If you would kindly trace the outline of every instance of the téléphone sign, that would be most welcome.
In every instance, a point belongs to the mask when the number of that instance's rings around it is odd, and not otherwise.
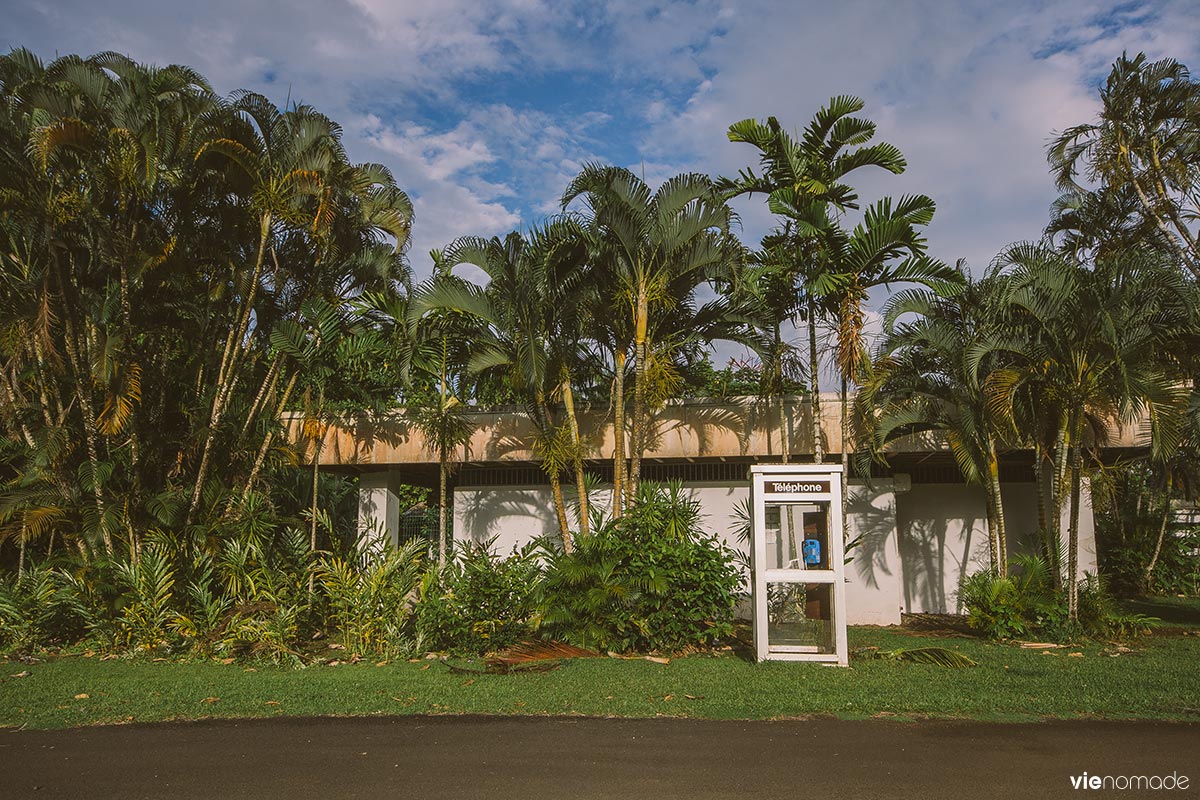
[[[830,481],[792,480],[784,480],[782,481],[765,481],[765,494],[826,494],[830,492]]]

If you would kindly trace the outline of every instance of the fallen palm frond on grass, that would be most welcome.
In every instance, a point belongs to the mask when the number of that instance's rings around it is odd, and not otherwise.
[[[549,641],[529,641],[518,643],[485,659],[486,668],[482,670],[471,669],[446,662],[449,669],[454,672],[482,674],[511,674],[527,672],[545,672],[558,668],[564,659],[599,657],[599,653],[565,643],[547,640]]]
[[[852,654],[855,658],[895,661],[930,664],[950,668],[960,668],[978,666],[978,662],[956,651],[940,647],[927,647],[907,649],[882,650],[877,647],[863,647],[855,650]]]

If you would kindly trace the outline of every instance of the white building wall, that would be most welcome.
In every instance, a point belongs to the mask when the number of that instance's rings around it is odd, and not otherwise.
[[[363,473],[359,479],[358,512],[358,528],[360,536],[372,532],[385,532],[388,539],[393,547],[398,545],[399,518],[400,512],[397,492],[398,480],[390,471]]]
[[[895,502],[890,481],[877,481],[869,492],[865,486],[851,484],[850,531],[852,539],[859,536],[860,545],[853,550],[854,560],[847,567],[847,610],[849,624],[891,625],[900,623],[900,581],[895,530]],[[456,541],[491,542],[492,551],[504,555],[545,534],[558,535],[550,488],[546,487],[471,487],[456,489],[454,495],[454,536]],[[687,487],[692,497],[701,502],[702,529],[715,535],[726,545],[745,554],[748,544],[740,538],[736,507],[748,500],[749,488],[745,483],[697,483]],[[607,504],[611,499],[606,491],[595,498],[598,503]],[[573,504],[567,501],[571,518],[575,522]]]
[[[851,481],[848,490],[847,518],[850,549],[846,555],[852,559],[845,567],[847,616],[848,624],[869,625],[895,625],[901,623],[901,574],[896,531],[896,497],[891,479],[879,479],[867,485],[863,482]]]
[[[909,492],[899,495],[896,514],[903,611],[910,613],[962,613],[957,595],[961,577],[989,567],[989,552],[985,494],[981,487],[958,484],[914,484]],[[1009,554],[1034,546],[1037,523],[1037,497],[1034,483],[1006,483],[1002,487]],[[1085,487],[1080,515],[1078,577],[1097,571],[1094,522],[1089,493]],[[1069,509],[1064,509],[1062,527],[1065,536],[1069,519]]]
[[[852,481],[849,491],[850,562],[846,565],[847,613],[849,624],[898,625],[901,613],[959,613],[957,591],[963,575],[988,567],[989,555],[983,489],[959,484],[915,484],[908,491],[896,492],[891,480],[874,480],[870,486]],[[456,541],[490,542],[493,552],[507,554],[542,535],[557,535],[557,526],[549,487],[467,487],[454,490],[453,536]],[[697,483],[687,488],[701,502],[702,526],[732,548],[745,552],[746,544],[739,538],[736,507],[748,498],[749,487],[743,483]],[[1010,553],[1028,542],[1036,527],[1036,495],[1033,484],[1005,484],[1003,488]],[[1080,518],[1080,576],[1096,571],[1094,524],[1089,493],[1085,488]],[[389,492],[386,481],[367,482],[365,475],[360,498],[360,521],[381,507],[394,508],[395,496]],[[387,518],[393,537],[398,524],[398,515],[389,511]],[[594,500],[607,506],[609,494],[601,491]],[[574,505],[568,496],[568,510],[575,525]],[[1067,514],[1064,510],[1063,531],[1067,529]]]

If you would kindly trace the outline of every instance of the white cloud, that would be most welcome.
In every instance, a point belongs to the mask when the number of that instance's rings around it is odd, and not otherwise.
[[[1185,3],[1155,5],[1152,17],[1129,7],[1117,13],[1124,25],[1066,4],[1014,5],[922,3],[884,4],[792,4],[750,2],[740,6],[737,20],[702,56],[710,78],[700,83],[674,115],[655,108],[643,145],[648,152],[674,156],[675,162],[727,174],[755,162],[755,152],[745,145],[730,145],[724,136],[727,125],[742,118],[775,115],[787,126],[800,129],[832,94],[856,93],[868,101],[864,115],[879,122],[879,138],[900,146],[910,165],[903,177],[878,172],[855,179],[865,201],[883,194],[926,193],[940,204],[930,234],[934,252],[948,262],[964,256],[979,270],[1009,241],[1038,237],[1055,191],[1045,163],[1045,145],[1053,131],[1092,118],[1097,108],[1095,84],[1124,48],[1196,61],[1199,26]],[[759,203],[741,204],[748,240],[764,233],[771,222]]]
[[[777,115],[786,126],[801,127],[832,94],[861,94],[884,139],[901,146],[911,165],[904,176],[868,175],[857,181],[865,197],[921,191],[937,200],[940,210],[930,232],[933,251],[948,262],[965,255],[978,271],[1005,243],[1039,234],[1054,190],[1044,163],[1044,146],[1052,131],[1089,118],[1096,109],[1095,87],[1122,49],[1174,56],[1194,66],[1200,55],[1200,18],[1187,0],[1133,3],[1104,0],[1095,4],[921,0],[904,3],[738,0],[555,2],[548,0],[294,0],[285,7],[248,0],[210,0],[200,3],[141,0],[15,0],[8,7],[0,47],[26,45],[44,55],[117,49],[144,61],[195,65],[222,92],[241,87],[267,92],[276,102],[302,98],[345,124],[351,157],[385,161],[417,201],[413,259],[419,271],[426,251],[464,233],[497,234],[557,210],[558,194],[586,160],[622,162],[654,183],[684,169],[729,174],[755,161],[753,150],[727,142],[727,125],[741,118]],[[754,242],[771,224],[763,202],[738,202],[747,240]]]

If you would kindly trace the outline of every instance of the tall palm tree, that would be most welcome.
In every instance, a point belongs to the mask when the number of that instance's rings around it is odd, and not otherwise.
[[[998,363],[1005,344],[996,318],[999,311],[994,280],[973,281],[961,263],[962,284],[943,287],[940,291],[909,289],[892,296],[883,309],[884,333],[869,380],[858,400],[867,408],[880,410],[877,414],[863,415],[873,425],[873,447],[882,454],[894,440],[931,430],[944,435],[964,479],[985,489],[991,566],[1000,576],[1007,575],[1007,542],[998,455],[1005,429],[993,418],[985,388],[991,368]]]
[[[343,306],[346,297],[399,279],[412,206],[383,168],[347,162],[337,126],[304,105],[281,111],[257,96],[239,94],[227,103],[213,96],[204,79],[185,67],[147,67],[110,52],[87,58],[67,55],[47,65],[25,50],[0,56],[0,236],[6,280],[0,292],[7,313],[0,386],[0,420],[6,437],[23,448],[10,462],[20,476],[2,502],[17,502],[16,519],[52,518],[36,498],[60,497],[65,504],[56,524],[24,527],[65,534],[90,553],[93,539],[111,554],[125,541],[134,553],[148,528],[171,529],[199,520],[190,532],[203,539],[242,506],[228,490],[234,482],[249,496],[269,458],[296,389],[314,385],[302,373],[313,366],[272,345],[272,332],[285,321],[301,322],[309,300]]]
[[[729,141],[751,144],[759,150],[760,172],[744,168],[735,179],[722,178],[717,185],[730,196],[766,194],[771,212],[784,217],[783,233],[792,240],[788,246],[792,253],[789,294],[802,297],[799,310],[807,326],[811,413],[815,461],[820,464],[824,458],[819,385],[818,321],[828,311],[818,288],[828,265],[818,240],[829,221],[847,210],[859,209],[858,194],[845,180],[857,170],[866,167],[877,167],[899,175],[907,166],[900,150],[886,142],[868,144],[877,130],[872,121],[852,116],[866,107],[860,98],[844,95],[833,98],[816,113],[799,137],[788,133],[773,116],[762,123],[749,118],[729,126]]]
[[[247,92],[239,94],[230,106],[231,115],[196,151],[195,159],[223,158],[234,164],[248,182],[249,212],[257,224],[258,239],[245,275],[245,290],[236,303],[236,321],[226,335],[212,395],[209,417],[185,524],[189,524],[199,504],[207,475],[217,430],[227,411],[231,394],[241,374],[240,366],[250,353],[247,341],[277,218],[293,224],[319,224],[326,205],[304,206],[303,198],[322,199],[326,177],[342,155],[336,126],[326,117],[303,105],[283,113],[263,96]]]
[[[834,363],[840,375],[843,505],[847,502],[850,456],[854,447],[849,399],[850,386],[861,382],[869,365],[865,336],[867,303],[872,289],[899,283],[919,284],[934,290],[951,290],[963,277],[952,268],[928,256],[921,228],[932,220],[935,206],[930,198],[919,195],[902,197],[898,202],[886,197],[867,208],[862,221],[850,232],[819,218],[814,228],[821,231],[821,252],[829,267],[817,282],[816,290],[833,304]],[[848,520],[843,512],[843,534],[848,535]]]
[[[562,471],[574,464],[581,526],[585,526],[588,508],[583,476],[582,445],[574,401],[574,385],[581,344],[578,294],[580,239],[571,219],[555,219],[525,237],[515,231],[502,239],[461,238],[447,246],[440,256],[441,269],[448,275],[459,265],[472,264],[488,275],[488,284],[481,288],[456,278],[437,281],[419,294],[417,302],[423,313],[440,310],[470,317],[479,327],[471,341],[467,369],[473,374],[500,372],[524,404],[536,431],[533,447],[550,482],[563,547],[570,551],[572,542],[561,482]],[[560,424],[554,401],[562,399],[568,419]]]
[[[758,325],[760,335],[754,349],[760,365],[758,393],[759,401],[767,405],[775,403],[780,427],[780,452],[782,463],[789,464],[792,450],[791,431],[784,400],[785,386],[807,378],[807,370],[797,348],[785,338],[784,323],[793,323],[804,310],[804,302],[795,290],[793,273],[798,260],[791,251],[797,242],[783,229],[764,237],[759,251],[752,253],[740,285],[731,288],[749,296],[762,318]]]
[[[562,207],[566,211],[578,198],[583,203],[579,221],[587,236],[590,264],[597,273],[596,283],[607,288],[603,317],[612,332],[605,340],[613,349],[614,387],[614,517],[636,496],[651,406],[650,382],[670,361],[660,349],[655,320],[693,302],[698,289],[708,282],[731,279],[741,260],[743,251],[730,232],[733,213],[709,177],[688,173],[668,179],[655,192],[628,169],[589,163],[563,192]],[[625,474],[625,435],[624,388],[626,362],[631,354],[634,366],[634,381],[629,472]]]
[[[1170,58],[1152,62],[1142,52],[1131,58],[1125,53],[1117,60],[1100,92],[1102,108],[1098,122],[1077,125],[1059,134],[1049,147],[1048,157],[1059,186],[1066,191],[1086,190],[1079,178],[1101,183],[1114,192],[1127,192],[1136,198],[1141,215],[1158,229],[1179,260],[1194,276],[1200,278],[1200,244],[1192,227],[1200,210],[1196,192],[1200,175],[1200,125],[1195,110],[1200,101],[1200,83],[1192,79],[1186,66]]]
[[[1189,336],[1194,325],[1187,284],[1171,263],[1153,252],[1125,252],[1098,259],[1090,268],[1074,263],[1046,246],[1025,244],[1010,247],[996,259],[992,273],[1005,276],[1009,290],[1003,299],[1007,323],[1020,338],[1012,350],[1013,363],[992,372],[988,389],[997,418],[1015,419],[1017,400],[1022,391],[1036,393],[1041,401],[1061,410],[1056,421],[1055,449],[1069,479],[1069,511],[1066,576],[1070,619],[1078,618],[1078,534],[1086,432],[1092,431],[1091,446],[1107,420],[1115,417],[1127,425],[1144,416],[1151,418],[1151,452],[1166,453],[1182,441],[1188,391],[1180,379],[1182,371],[1171,344]],[[1059,507],[1066,492],[1059,487],[1053,494]]]

